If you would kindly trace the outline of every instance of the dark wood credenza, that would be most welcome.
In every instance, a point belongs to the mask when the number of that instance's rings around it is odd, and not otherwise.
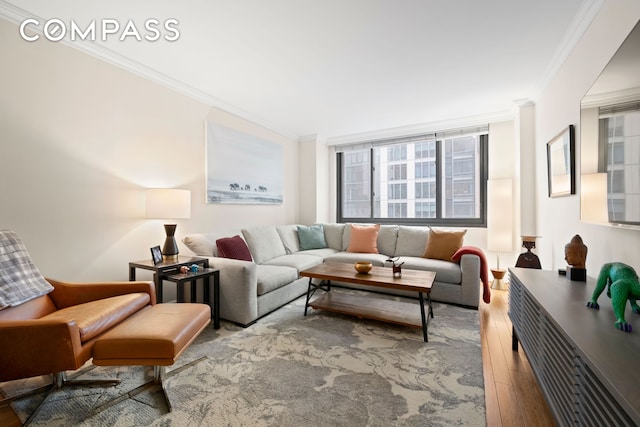
[[[518,342],[522,345],[536,377],[558,424],[564,426],[640,426],[640,315],[632,313],[627,304],[626,320],[634,326],[633,333],[625,333],[614,328],[615,318],[610,300],[604,291],[598,300],[601,309],[596,310],[585,307],[595,287],[595,279],[589,277],[586,283],[571,281],[553,271],[519,268],[510,268],[509,313],[513,326],[513,349],[517,352]]]

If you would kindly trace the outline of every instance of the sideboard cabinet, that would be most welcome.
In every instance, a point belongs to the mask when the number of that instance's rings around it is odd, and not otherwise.
[[[640,315],[633,313],[627,305],[626,319],[635,328],[633,332],[627,333],[617,330],[614,325],[615,319],[611,303],[605,292],[599,298],[599,311],[586,307],[595,287],[595,280],[589,277],[586,282],[571,281],[557,272],[522,268],[510,268],[509,313],[513,327],[513,350],[518,351],[518,343],[522,346],[558,425],[565,426],[640,426]]]

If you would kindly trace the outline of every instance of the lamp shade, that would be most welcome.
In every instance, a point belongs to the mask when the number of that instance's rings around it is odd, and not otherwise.
[[[177,189],[147,189],[145,193],[146,199],[146,218],[158,218],[175,219],[190,218],[191,212],[191,193],[189,190]]]
[[[584,222],[598,224],[608,224],[607,195],[607,173],[593,173],[581,175],[581,220]]]
[[[513,222],[512,179],[493,179],[488,181],[487,196],[488,196],[487,241],[488,250],[498,252],[509,252],[513,250]]]

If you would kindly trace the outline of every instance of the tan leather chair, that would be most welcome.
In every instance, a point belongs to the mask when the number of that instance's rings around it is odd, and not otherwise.
[[[52,383],[33,391],[1,400],[0,405],[45,390],[51,391],[66,385],[94,385],[98,384],[115,385],[120,380],[74,381],[68,378],[65,371],[79,370],[92,356],[93,345],[100,336],[143,308],[156,303],[155,290],[153,282],[77,283],[65,283],[46,279],[53,287],[52,291],[19,304],[0,309],[0,382],[45,375],[52,375]],[[32,261],[14,232],[0,231],[0,269],[20,269]],[[7,294],[11,293],[11,283],[7,283],[9,277],[23,277],[28,274],[40,275],[36,268],[30,267],[32,271],[12,276],[0,273],[0,300],[4,301]],[[7,249],[7,238],[21,250],[15,251],[15,246]],[[15,253],[21,251],[20,259],[15,263]]]

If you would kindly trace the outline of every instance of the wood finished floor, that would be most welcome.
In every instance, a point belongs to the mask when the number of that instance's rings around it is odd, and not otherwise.
[[[480,303],[479,309],[485,389],[487,423],[488,427],[537,426],[549,427],[556,425],[523,351],[515,352],[511,351],[511,323],[508,317],[508,291],[492,290],[491,304]],[[9,406],[1,406],[0,411],[0,426],[11,427],[19,427],[21,424]]]
[[[518,352],[512,352],[512,325],[508,315],[508,291],[492,290],[491,304],[487,305],[481,302],[479,308],[487,419],[488,427],[502,426],[506,427],[517,426],[542,426],[547,427],[556,426],[555,422],[524,353],[521,348]]]

